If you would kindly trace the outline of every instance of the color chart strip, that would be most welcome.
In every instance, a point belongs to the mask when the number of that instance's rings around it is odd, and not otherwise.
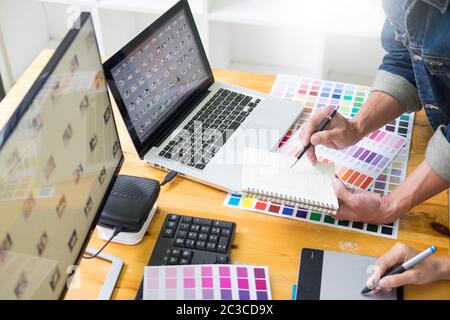
[[[304,103],[305,109],[298,122],[289,131],[280,143],[280,147],[289,140],[308,118],[313,110],[327,106],[340,106],[339,112],[344,116],[348,118],[354,117],[370,94],[370,88],[365,86],[327,81],[279,74],[276,79],[272,87],[271,94],[283,98]],[[390,192],[406,178],[407,165],[414,121],[414,113],[404,113],[398,118],[389,123],[382,128],[385,132],[390,132],[407,139],[403,147],[387,168],[383,170],[374,183],[368,185],[368,190],[384,195]],[[337,173],[340,167],[336,165]]]
[[[224,202],[224,206],[250,211],[254,211],[274,216],[293,219],[301,221],[333,227],[341,229],[359,232],[372,235],[396,239],[398,235],[398,220],[393,223],[384,225],[370,224],[359,222],[354,222],[346,220],[337,220],[331,216],[318,211],[304,208],[297,206],[268,201],[254,196],[244,196],[240,194],[229,193],[226,197]]]
[[[279,74],[274,83],[270,94],[282,98],[303,103],[305,107],[304,113],[297,123],[291,130],[284,142],[288,139],[291,133],[296,131],[300,126],[309,116],[313,109],[319,109],[328,106],[336,107],[340,106],[339,113],[348,118],[353,118],[360,109],[370,93],[370,88],[365,86],[306,78]],[[383,127],[385,131],[393,132],[410,140],[412,133],[414,114],[404,113],[398,118]]]
[[[339,112],[347,118],[352,118],[360,109],[370,93],[370,88],[365,86],[312,79],[279,74],[272,87],[271,95],[303,103],[305,107],[304,111],[299,120],[289,131],[279,144],[280,149],[289,140],[309,117],[312,111],[327,106],[340,107]],[[313,212],[294,207],[284,206],[280,204],[267,202],[266,206],[259,198],[243,198],[238,194],[228,194],[224,202],[225,206],[233,207],[243,210],[254,211],[328,226],[391,238],[397,238],[399,223],[398,219],[393,224],[380,226],[363,224],[349,221],[345,222],[336,221],[331,217],[319,212]],[[414,120],[414,115],[406,113],[383,127],[381,132],[389,132],[406,138],[406,142],[392,162],[385,168],[374,182],[359,176],[355,176],[350,167],[341,166],[335,163],[336,171],[348,180],[353,181],[359,188],[385,195],[390,192],[405,179],[411,138]],[[376,139],[380,133],[371,138]],[[345,167],[345,172],[340,171]]]
[[[272,300],[269,277],[268,267],[262,266],[234,265],[182,265],[180,266],[146,266],[144,272],[144,285],[143,296],[144,300]]]
[[[339,178],[350,187],[366,190],[374,181],[386,168],[392,161],[394,157],[398,154],[406,143],[407,139],[396,134],[386,131],[382,129],[378,129],[365,137],[355,145],[342,150],[335,150],[320,146],[316,147],[316,153],[321,161],[330,162],[334,162],[336,167],[336,173]],[[296,157],[302,151],[302,144],[299,138],[299,130],[297,130],[288,141],[281,146],[279,151]]]

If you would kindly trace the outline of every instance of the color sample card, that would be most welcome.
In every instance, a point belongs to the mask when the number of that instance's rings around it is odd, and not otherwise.
[[[269,278],[268,267],[260,266],[236,265],[181,265],[179,266],[147,266],[144,270],[144,279],[143,300],[272,300]]]
[[[303,123],[308,119],[314,109],[318,109],[327,106],[340,107],[339,112],[347,118],[352,118],[360,109],[370,93],[370,88],[365,86],[292,76],[279,74],[272,87],[271,95],[303,103],[306,107],[299,119],[280,142],[280,148],[294,136]],[[406,139],[402,147],[398,146],[394,143],[393,149],[401,148],[399,152],[385,169],[380,169],[381,174],[375,179],[371,181],[372,177],[364,178],[362,171],[357,175],[351,171],[354,167],[336,164],[336,172],[345,180],[346,184],[350,185],[385,195],[390,192],[405,179],[411,138],[414,120],[414,114],[405,113],[382,128],[367,136],[366,138],[373,141],[367,145],[378,143],[377,139],[389,141],[394,139],[390,133]],[[263,200],[256,197],[249,197],[230,193],[225,198],[224,205],[230,207],[288,218],[349,230],[396,239],[398,234],[399,221],[386,225],[378,225],[347,221],[339,221],[323,213]],[[380,152],[372,156],[364,152],[367,148],[360,152],[358,159],[365,153],[364,160],[373,157],[370,163],[376,162],[377,155],[388,155],[388,149],[381,152],[377,149],[368,149]],[[351,147],[340,152],[356,154],[362,145],[358,144],[358,150],[350,150]],[[379,156],[378,164],[383,160]]]
[[[382,129],[378,129],[365,137],[356,144],[340,151],[321,146],[316,146],[316,153],[320,161],[329,162],[334,162],[337,175],[347,186],[365,190],[373,183],[392,161],[394,157],[398,154],[405,144],[407,139],[394,133],[389,132]],[[279,151],[295,157],[302,151],[302,144],[299,138],[299,130],[297,130],[286,143],[281,146]]]
[[[332,216],[319,211],[303,208],[297,205],[280,203],[266,200],[263,198],[255,196],[230,193],[225,197],[224,206],[249,211],[253,211],[275,216],[297,220],[347,230],[359,232],[372,235],[396,239],[398,235],[398,231],[399,221],[397,220],[393,223],[384,225],[370,224],[359,222],[344,220],[340,220],[336,219]]]
[[[360,109],[370,93],[370,88],[365,86],[306,78],[287,75],[279,74],[276,79],[272,87],[271,95],[295,101],[301,102],[305,105],[305,109],[299,120],[291,129],[281,141],[279,146],[282,147],[310,116],[313,110],[327,106],[331,106],[335,107],[340,106],[339,113],[348,118],[353,118]],[[404,112],[401,116],[387,124],[382,128],[383,132],[390,132],[400,136],[406,138],[406,142],[392,162],[383,170],[374,183],[368,185],[367,190],[375,192],[385,196],[390,192],[406,178],[407,165],[414,121],[414,113],[410,114]],[[352,180],[352,174],[347,178]],[[336,165],[336,172],[340,171]]]

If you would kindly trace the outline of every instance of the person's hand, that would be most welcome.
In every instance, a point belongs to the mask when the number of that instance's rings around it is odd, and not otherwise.
[[[326,107],[314,112],[310,118],[300,130],[300,139],[305,147],[310,141],[312,145],[308,150],[306,154],[313,164],[316,164],[317,160],[314,145],[323,145],[329,148],[336,149],[342,149],[354,144],[362,138],[354,122],[345,118],[341,114],[337,113],[323,131],[315,133],[314,132],[325,118],[333,109],[332,107]]]
[[[385,254],[376,261],[376,267],[373,273],[369,278],[366,284],[368,288],[374,288],[373,293],[378,293],[381,289],[389,291],[395,288],[408,284],[423,284],[446,278],[445,272],[442,270],[449,270],[450,266],[450,259],[443,257],[430,257],[424,260],[413,267],[400,274],[383,277],[380,281],[380,278],[388,269],[401,264],[418,254],[418,251],[402,243],[397,243]]]
[[[345,220],[358,221],[377,224],[390,223],[397,218],[395,211],[388,198],[380,195],[381,194],[365,191],[348,189],[339,179],[333,179],[333,187],[339,202],[339,208],[336,214],[336,219]]]

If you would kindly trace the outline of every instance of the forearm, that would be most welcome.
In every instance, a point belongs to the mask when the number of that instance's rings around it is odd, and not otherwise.
[[[385,197],[385,202],[384,207],[386,217],[390,217],[392,221],[401,216],[415,206],[444,190],[450,187],[450,182],[443,179],[433,171],[426,161],[422,161],[422,162],[405,180],[405,181]]]
[[[350,121],[355,127],[358,133],[360,139],[371,132],[394,120],[406,111],[402,104],[390,95],[380,91],[374,91],[369,97],[356,116],[352,119]]]

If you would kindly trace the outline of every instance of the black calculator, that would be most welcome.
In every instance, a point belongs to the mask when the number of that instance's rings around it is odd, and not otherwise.
[[[165,219],[150,259],[148,265],[152,266],[165,265],[211,264],[227,264],[231,261],[229,256],[236,227],[234,222],[215,220],[175,214],[168,214]],[[142,285],[135,299],[142,299]]]
[[[148,265],[175,265],[198,264],[225,264],[229,263],[229,253],[236,226],[235,223],[226,221],[216,220],[173,214],[166,215],[166,217]]]

